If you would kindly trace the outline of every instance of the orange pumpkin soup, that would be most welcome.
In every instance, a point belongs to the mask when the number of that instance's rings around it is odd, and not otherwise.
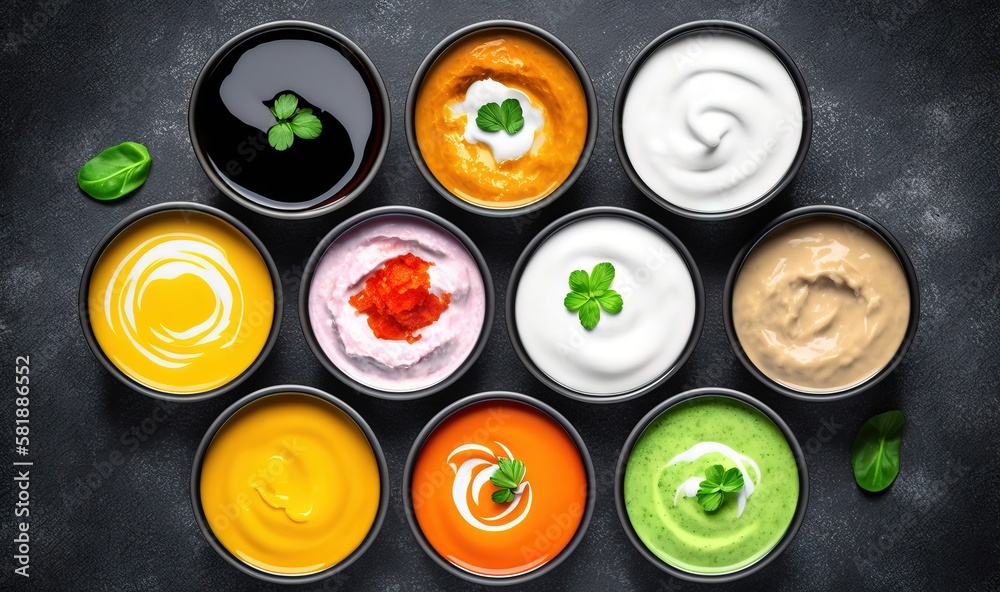
[[[584,90],[578,74],[563,53],[544,40],[530,33],[508,29],[490,29],[469,34],[449,46],[426,72],[418,93],[414,116],[416,139],[423,159],[437,180],[452,194],[473,204],[494,208],[511,208],[530,204],[552,193],[568,178],[578,162],[586,140],[589,114]],[[485,105],[492,103],[500,106],[509,99],[517,100],[525,124],[512,134],[506,128],[491,132],[477,125],[477,115]]]
[[[414,466],[411,488],[414,512],[422,533],[433,548],[448,562],[471,573],[496,577],[520,575],[541,567],[557,556],[570,542],[579,527],[587,503],[587,477],[580,451],[573,439],[557,421],[534,406],[510,400],[488,400],[460,409],[440,423],[423,444]],[[502,490],[489,479],[500,473],[501,459],[521,461],[524,471],[507,502],[497,503],[493,496]]]

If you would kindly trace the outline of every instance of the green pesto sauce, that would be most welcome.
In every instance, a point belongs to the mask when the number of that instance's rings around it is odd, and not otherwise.
[[[792,522],[799,498],[799,476],[792,450],[779,428],[765,415],[748,404],[726,397],[707,396],[688,400],[666,410],[650,423],[635,444],[627,462],[624,483],[624,500],[629,519],[638,536],[651,552],[672,566],[696,574],[719,574],[732,572],[755,563],[777,545]],[[738,518],[736,494],[729,494],[720,510],[709,513],[693,498],[688,498],[682,493],[674,506],[676,488],[691,477],[703,477],[708,466],[719,463],[727,469],[736,465],[720,453],[710,453],[692,462],[682,461],[668,467],[667,462],[696,444],[707,441],[721,443],[754,460],[760,469],[761,477],[747,501],[742,515]]]

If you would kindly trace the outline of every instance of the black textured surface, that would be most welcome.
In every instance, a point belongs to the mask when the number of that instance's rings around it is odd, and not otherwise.
[[[572,557],[531,586],[544,589],[683,590],[699,588],[663,575],[628,544],[615,513],[610,483],[619,448],[636,421],[658,401],[690,387],[719,385],[756,395],[784,417],[806,450],[812,491],[804,524],[787,551],[763,571],[726,588],[798,590],[1000,590],[997,448],[999,362],[996,355],[1000,283],[996,99],[1000,86],[998,12],[991,3],[950,5],[926,0],[797,5],[787,2],[600,3],[565,0],[525,8],[502,2],[466,4],[299,0],[287,3],[80,2],[15,0],[0,7],[0,119],[3,123],[0,229],[4,256],[0,289],[3,380],[0,509],[0,588],[28,584],[13,574],[13,369],[16,355],[31,355],[31,587],[41,590],[266,589],[216,557],[195,525],[187,493],[192,456],[205,430],[222,409],[242,394],[280,382],[304,383],[330,391],[353,405],[372,424],[388,457],[392,491],[386,525],[368,553],[324,589],[369,590],[467,587],[423,555],[403,519],[399,487],[405,454],[422,425],[449,402],[472,392],[503,388],[537,396],[567,415],[590,447],[600,483],[591,529]],[[132,210],[167,200],[194,200],[218,206],[245,221],[271,249],[283,277],[285,322],[270,358],[244,385],[219,399],[156,412],[156,403],[121,386],[87,350],[76,313],[78,282],[87,257],[103,233]],[[348,34],[373,58],[390,91],[393,127],[387,159],[371,188],[342,211],[310,221],[280,221],[253,214],[218,194],[198,165],[187,137],[187,103],[194,80],[208,56],[229,37],[255,24],[282,18],[310,19]],[[809,85],[815,116],[812,147],[795,183],[760,211],[723,223],[695,222],[669,215],[630,186],[614,154],[609,112],[627,63],[650,39],[675,25],[702,18],[731,19],[757,28],[777,41],[795,60]],[[532,236],[555,217],[581,207],[599,204],[632,207],[663,222],[688,245],[702,271],[707,291],[707,319],[693,358],[661,389],[629,403],[601,407],[573,401],[546,390],[519,364],[507,340],[502,304],[512,263]],[[906,248],[920,276],[921,318],[916,341],[897,372],[869,392],[847,401],[812,405],[778,396],[761,386],[736,362],[724,335],[721,311],[723,278],[737,251],[764,223],[792,206],[825,202],[855,208],[884,223]],[[386,203],[421,206],[454,221],[475,239],[489,261],[498,291],[497,313],[487,349],[469,374],[442,393],[414,402],[383,402],[347,391],[313,358],[301,335],[295,308],[301,267],[320,237],[346,216]],[[406,147],[402,124],[403,102],[412,74],[426,53],[444,36],[463,25],[489,18],[516,18],[550,29],[578,54],[594,81],[600,105],[599,139],[590,164],[574,187],[556,203],[527,219],[485,219],[462,211],[436,195],[417,173]],[[900,478],[884,495],[866,495],[853,483],[848,456],[854,432],[868,416],[892,408],[901,408],[907,417]],[[126,140],[144,142],[155,159],[148,183],[129,198],[108,204],[92,201],[74,186],[77,169],[102,148]],[[140,442],[128,433],[143,426],[155,432]]]

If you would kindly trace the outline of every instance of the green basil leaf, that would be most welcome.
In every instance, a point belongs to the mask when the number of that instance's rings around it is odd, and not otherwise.
[[[590,299],[587,295],[576,292],[569,292],[564,299],[564,307],[571,311],[576,311],[586,304]]]
[[[724,466],[717,464],[711,466],[706,469],[706,480],[701,485],[702,488],[706,488],[705,482],[709,483],[711,487],[720,487],[723,483],[725,471]]]
[[[78,174],[77,181],[80,188],[93,198],[100,200],[111,200],[119,198],[135,190],[145,182],[151,165],[151,158],[145,146],[134,142],[124,142],[119,145],[108,148],[82,166]]]
[[[571,290],[584,294],[588,294],[590,282],[587,272],[583,270],[576,270],[571,272],[569,279],[569,285]]]
[[[739,470],[735,467],[727,470],[724,475],[721,486],[721,491],[728,493],[735,493],[741,490],[744,485],[744,480]]]
[[[905,421],[902,413],[896,409],[874,416],[863,424],[854,441],[851,451],[852,467],[856,481],[860,487],[868,491],[875,492],[884,490],[894,481],[898,474],[902,433]]]
[[[595,293],[608,290],[615,276],[615,270],[612,264],[608,262],[601,262],[596,265],[590,275],[590,288],[591,292]]]
[[[498,458],[498,467],[489,480],[498,488],[514,489],[518,487],[519,481],[515,477],[510,460],[505,458]]]
[[[322,123],[316,116],[311,114],[311,109],[308,114],[304,110],[298,113],[290,123],[291,129],[295,135],[303,139],[313,139],[319,136],[322,130]]]
[[[596,296],[596,300],[604,311],[610,314],[617,314],[623,309],[623,301],[621,296],[614,290],[609,289],[599,296]]]
[[[298,104],[298,98],[294,94],[286,93],[279,96],[275,101],[274,106],[272,111],[277,118],[277,119],[282,120],[290,118],[294,113]]]
[[[268,134],[268,138],[270,145],[279,151],[283,151],[291,146],[294,140],[294,134],[289,123],[278,123],[270,128]]]
[[[484,105],[477,111],[476,124],[482,130],[488,132],[496,132],[504,129],[503,113],[499,104],[492,102]]]
[[[519,101],[510,97],[502,102],[501,107],[503,126],[505,130],[508,134],[513,135],[522,129],[524,125],[523,112]]]
[[[494,492],[491,497],[492,501],[500,504],[509,502],[513,500],[514,496],[510,489],[504,488],[505,489],[500,489]]]
[[[724,499],[724,495],[721,491],[707,492],[699,491],[696,495],[697,501],[703,506],[706,511],[711,512],[716,511],[721,506]]]
[[[578,315],[582,326],[588,331],[593,329],[598,323],[600,319],[600,308],[596,301],[592,299],[589,299],[579,310]]]
[[[523,462],[519,460],[513,459],[509,461],[507,472],[515,483],[519,486],[524,476],[526,469]]]

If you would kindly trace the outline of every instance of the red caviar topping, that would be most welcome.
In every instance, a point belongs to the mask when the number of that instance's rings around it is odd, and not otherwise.
[[[440,296],[430,293],[430,277],[427,271],[433,263],[427,262],[409,252],[388,261],[366,281],[364,289],[349,298],[349,303],[360,313],[368,315],[368,324],[376,338],[391,340],[405,340],[411,344],[420,339],[421,335],[414,335],[414,331],[434,323],[449,306],[451,294],[446,292]]]

